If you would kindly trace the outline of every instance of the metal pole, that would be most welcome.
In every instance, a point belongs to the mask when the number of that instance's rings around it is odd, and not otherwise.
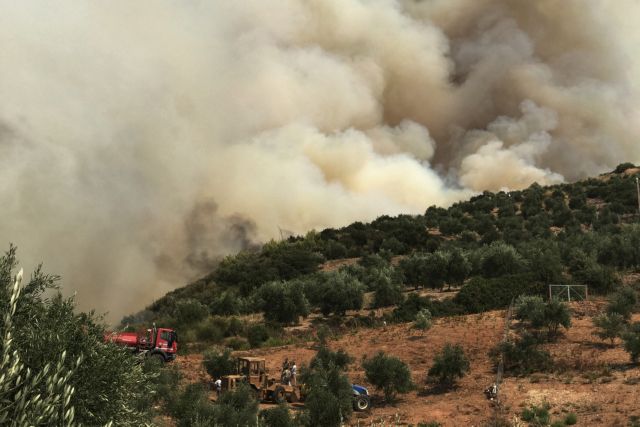
[[[637,190],[638,204],[638,212],[640,215],[640,187],[639,178],[636,176],[635,178]]]

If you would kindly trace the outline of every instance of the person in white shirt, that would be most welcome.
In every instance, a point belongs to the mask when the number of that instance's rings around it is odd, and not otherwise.
[[[296,362],[294,361],[292,362],[291,373],[291,384],[295,386],[297,383],[297,378],[296,380],[297,373],[297,369]]]
[[[218,378],[214,383],[214,388],[216,392],[217,397],[221,396],[220,395],[221,390],[222,386],[222,382],[220,378]]]

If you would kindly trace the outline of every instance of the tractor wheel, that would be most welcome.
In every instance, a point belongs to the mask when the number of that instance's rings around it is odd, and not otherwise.
[[[274,402],[279,404],[284,403],[286,399],[286,395],[284,387],[279,386],[278,385],[273,392],[273,398]]]
[[[290,403],[295,403],[299,401],[298,397],[294,389],[291,392],[287,394],[287,401]]]
[[[368,396],[360,395],[362,396],[356,396],[354,399],[354,409],[357,411],[364,411],[370,408],[370,400]]]

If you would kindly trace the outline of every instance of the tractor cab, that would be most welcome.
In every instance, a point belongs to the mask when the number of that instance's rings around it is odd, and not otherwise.
[[[265,358],[245,357],[240,357],[237,361],[236,371],[238,375],[244,376],[247,382],[257,388],[265,387],[267,383],[267,378],[265,366]]]

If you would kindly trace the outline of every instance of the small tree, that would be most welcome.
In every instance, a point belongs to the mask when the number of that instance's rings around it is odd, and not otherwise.
[[[630,287],[623,287],[610,296],[607,308],[607,313],[618,313],[627,321],[630,319],[637,303],[637,295],[634,289]]]
[[[259,405],[254,392],[247,384],[240,384],[235,390],[223,393],[215,406],[212,422],[202,424],[205,425],[236,426],[244,426],[255,425]]]
[[[443,386],[452,386],[455,382],[457,378],[462,378],[470,370],[470,364],[464,353],[462,346],[458,344],[454,345],[447,343],[439,354],[435,356],[433,365],[428,372],[428,377]]]
[[[609,339],[612,346],[616,338],[621,336],[624,331],[626,322],[622,315],[614,312],[615,313],[608,313],[602,314],[593,319],[593,323],[599,330],[594,334],[603,340]]]
[[[223,351],[221,351],[214,349],[205,352],[203,360],[203,366],[212,378],[218,378],[224,375],[228,375],[233,373],[235,369],[235,360],[231,358],[231,352],[228,348]]]
[[[303,382],[307,391],[307,396],[305,400],[305,411],[300,422],[305,425],[311,427],[320,426],[339,427],[345,419],[350,417],[352,410],[352,391],[350,382],[343,371],[351,360],[347,354],[341,351],[335,352],[330,351],[326,346],[322,345],[320,349],[312,361],[308,369],[301,369]]]
[[[430,329],[432,325],[432,315],[428,309],[421,309],[416,316],[414,323],[414,328],[424,331]]]
[[[274,408],[260,411],[260,417],[262,421],[261,426],[268,427],[296,427],[297,425],[294,421],[290,414],[288,406],[285,404],[281,404]]]
[[[394,280],[393,271],[387,267],[374,270],[369,274],[367,276],[369,287],[375,291],[374,302],[374,307],[384,307],[397,304],[401,302],[403,298],[402,288],[402,284]]]
[[[634,322],[627,330],[627,331],[623,333],[622,338],[624,341],[624,349],[628,352],[633,363],[637,363],[640,356],[640,322]]]
[[[269,333],[266,327],[262,324],[255,324],[248,328],[247,334],[247,338],[251,347],[258,347],[264,343],[269,337]]]
[[[379,390],[384,391],[385,400],[390,403],[394,401],[397,393],[405,393],[411,390],[413,386],[410,371],[406,364],[396,357],[388,356],[380,350],[373,358],[365,360],[362,365],[365,371],[366,379]]]
[[[544,320],[545,325],[547,328],[549,337],[553,338],[557,336],[560,325],[566,329],[568,329],[571,325],[571,312],[566,304],[556,299],[553,299],[545,305]]]
[[[340,315],[344,315],[347,310],[356,310],[361,308],[363,303],[364,287],[359,280],[345,271],[338,271],[338,272],[327,274],[325,283],[322,286],[322,297],[320,303],[321,312],[325,315],[332,313]]]
[[[309,312],[309,304],[306,298],[301,284],[295,280],[290,282],[271,282],[266,284],[261,287],[258,293],[261,301],[261,309],[264,311],[265,319],[285,324],[297,323],[300,316],[306,317]]]

